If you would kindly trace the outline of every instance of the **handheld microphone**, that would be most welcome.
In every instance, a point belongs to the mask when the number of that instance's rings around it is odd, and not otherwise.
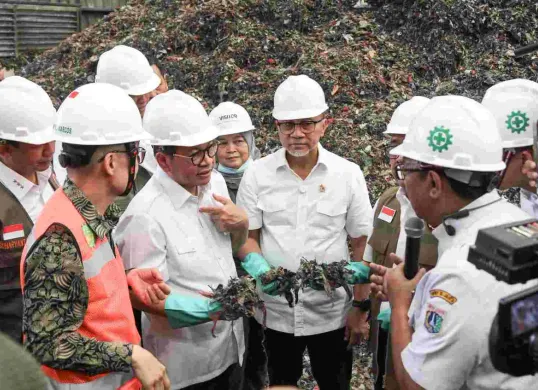
[[[405,224],[405,231],[407,236],[406,243],[404,271],[405,277],[409,280],[413,279],[417,273],[419,268],[420,242],[423,235],[425,226],[423,221],[416,217],[412,217]]]

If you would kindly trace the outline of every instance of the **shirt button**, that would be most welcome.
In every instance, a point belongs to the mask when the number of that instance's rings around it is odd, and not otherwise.
[[[300,193],[306,193],[306,187],[304,186],[300,186],[299,189]]]

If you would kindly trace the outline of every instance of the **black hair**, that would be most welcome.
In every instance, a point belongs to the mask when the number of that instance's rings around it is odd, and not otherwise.
[[[110,145],[78,145],[67,143],[62,143],[62,151],[59,157],[60,165],[65,168],[77,168],[89,165],[95,152],[100,148],[107,147],[114,147],[125,146],[127,151],[131,150],[134,146],[134,143],[129,143]]]
[[[19,147],[20,142],[16,141],[0,139],[0,145],[4,144],[5,145],[10,145],[14,147]]]
[[[176,153],[176,146],[171,146],[167,145],[165,146],[155,145],[153,146],[154,154],[160,153],[158,152],[165,154],[169,156],[171,156]]]
[[[95,145],[76,145],[68,143],[62,143],[62,151],[59,157],[59,161],[61,166],[65,168],[77,168],[87,166],[90,162],[93,155],[99,146]]]

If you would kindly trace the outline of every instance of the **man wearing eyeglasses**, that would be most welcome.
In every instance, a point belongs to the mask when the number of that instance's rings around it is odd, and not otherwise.
[[[410,203],[405,194],[405,190],[401,186],[404,181],[399,179],[396,169],[398,156],[390,155],[390,167],[394,176],[398,181],[399,186],[390,188],[381,195],[374,207],[374,215],[373,228],[368,238],[368,242],[364,255],[364,260],[370,263],[379,264],[389,268],[393,265],[388,254],[394,253],[403,258],[405,254],[406,236],[405,230],[401,228],[409,218],[416,217]],[[396,380],[392,367],[390,355],[389,329],[390,321],[390,305],[372,296],[370,347],[373,353],[373,371],[376,376],[375,389],[396,390],[400,388]],[[415,115],[428,104],[429,99],[417,96],[399,106],[395,111],[384,133],[390,137],[390,149],[394,148],[403,142],[411,122]],[[435,265],[437,258],[437,241],[427,227],[421,243],[420,257],[419,262],[425,268],[430,269]]]
[[[144,346],[154,353],[170,370],[172,389],[226,389],[235,390],[241,388],[242,375],[240,367],[245,349],[242,321],[218,321],[212,336],[212,324],[208,321],[219,319],[220,304],[200,294],[220,285],[227,285],[230,279],[237,276],[233,255],[245,242],[248,231],[248,217],[229,198],[226,184],[222,176],[213,167],[218,145],[216,139],[218,133],[202,105],[195,98],[177,90],[173,90],[156,97],[148,104],[144,118],[144,127],[151,135],[159,168],[147,184],[134,198],[123,215],[114,235],[127,269],[157,267],[173,290],[167,300],[156,307],[148,307],[145,311],[153,314],[143,316],[142,325]]]
[[[250,227],[249,238],[239,254],[244,269],[253,276],[258,278],[273,267],[281,266],[293,272],[299,268],[301,258],[327,263],[349,259],[347,241],[350,237],[355,267],[367,273],[369,268],[361,262],[371,222],[371,207],[363,174],[358,166],[324,149],[319,143],[329,124],[326,114],[328,108],[322,88],[319,84],[305,75],[291,76],[280,85],[275,93],[273,114],[283,148],[268,157],[255,161],[245,174],[238,193],[238,204],[248,211]],[[258,284],[267,307],[266,345],[270,385],[296,385],[301,376],[304,350],[308,348],[314,376],[321,390],[349,389],[352,361],[351,345],[355,344],[368,335],[368,285],[355,286],[355,298],[353,306],[343,288],[336,289],[332,301],[324,292],[308,288],[300,292],[298,303],[291,309],[283,296],[276,296],[275,286]]]
[[[392,309],[391,326],[392,359],[395,375],[401,387],[407,389],[508,389],[521,390],[535,387],[537,381],[533,376],[512,377],[494,369],[488,350],[488,337],[493,319],[497,313],[499,299],[523,289],[526,285],[510,285],[498,281],[491,275],[468,262],[469,247],[474,244],[480,229],[525,219],[527,215],[523,211],[501,199],[496,191],[489,192],[491,182],[497,172],[505,168],[502,158],[502,144],[495,118],[485,107],[471,99],[459,96],[441,96],[432,98],[430,102],[412,121],[404,142],[389,153],[400,156],[401,165],[397,169],[405,187],[407,196],[417,215],[433,228],[432,234],[438,239],[439,257],[436,266],[426,273],[422,268],[412,280],[405,279],[403,261],[393,254],[391,260],[400,264],[392,269],[372,263],[374,289],[380,298],[389,300]]]

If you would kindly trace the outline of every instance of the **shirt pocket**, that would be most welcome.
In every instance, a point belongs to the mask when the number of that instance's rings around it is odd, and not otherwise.
[[[198,261],[198,257],[201,253],[199,254],[196,247],[193,242],[183,239],[175,241],[173,251],[167,255],[166,263],[170,278],[177,282],[180,279],[196,279],[203,275],[204,270],[200,270],[201,266]]]
[[[285,202],[268,197],[267,198],[259,199],[257,205],[260,210],[262,210],[263,216],[263,224],[273,226],[290,226],[290,216],[286,209]]]
[[[319,201],[316,206],[316,210],[313,225],[317,228],[328,233],[339,233],[344,229],[346,221],[347,208],[345,203],[337,200],[327,200],[325,201]]]

